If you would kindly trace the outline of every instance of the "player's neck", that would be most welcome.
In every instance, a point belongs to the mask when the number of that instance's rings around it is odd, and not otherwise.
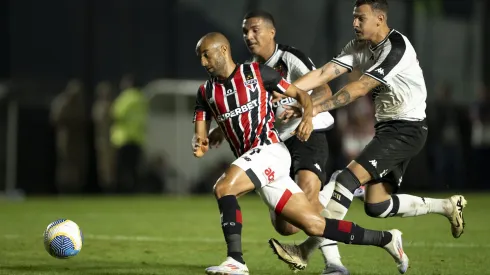
[[[256,57],[260,63],[264,63],[270,59],[275,52],[276,48],[276,42],[272,43],[267,47],[266,48],[262,54],[256,56]]]
[[[374,46],[378,44],[384,40],[389,34],[391,30],[387,25],[384,25],[380,30],[371,40],[372,45]]]
[[[221,79],[226,79],[230,77],[232,75],[236,68],[237,65],[234,61],[230,61],[226,63],[222,74],[217,76]]]

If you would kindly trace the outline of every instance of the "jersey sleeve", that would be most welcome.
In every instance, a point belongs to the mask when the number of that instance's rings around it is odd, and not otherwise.
[[[206,100],[205,95],[205,89],[204,85],[201,85],[198,90],[196,99],[193,122],[200,121],[207,121],[211,120],[211,116],[212,112]]]
[[[365,72],[365,74],[379,81],[385,85],[391,78],[399,73],[407,67],[410,58],[407,53],[406,44],[401,34],[397,33],[392,33],[389,38],[390,44],[385,43],[384,47],[385,47],[382,53],[374,65]],[[415,55],[413,62],[417,62]]]
[[[351,72],[358,64],[356,56],[356,41],[352,40],[342,49],[341,53],[330,61],[338,65],[346,68]]]
[[[264,86],[267,91],[274,92],[272,91],[278,92],[282,94],[284,94],[291,84],[283,78],[281,76],[278,72],[271,68],[267,66],[262,64],[258,64],[258,66],[262,80]]]

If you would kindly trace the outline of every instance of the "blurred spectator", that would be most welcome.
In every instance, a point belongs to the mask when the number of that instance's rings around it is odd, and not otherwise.
[[[444,83],[438,88],[435,101],[428,104],[428,122],[429,132],[427,144],[432,154],[432,161],[437,188],[449,186],[453,188],[460,189],[464,187],[466,174],[465,149],[469,149],[471,134],[471,125],[469,119],[468,113],[463,105],[457,103],[453,100],[451,87],[448,83]]]
[[[342,137],[342,152],[349,161],[356,158],[366,145],[370,142],[374,135],[374,127],[375,121],[372,100],[366,96],[358,99],[351,104],[338,110],[336,121]]]
[[[114,102],[112,109],[113,124],[111,128],[111,139],[112,143],[117,149],[117,177],[118,191],[125,193],[134,191],[137,186],[139,174],[138,173],[146,131],[147,113],[147,101],[140,89],[140,85],[136,83],[133,75],[124,75],[120,83],[121,92]]]
[[[56,153],[57,157],[56,174],[56,182],[57,188],[60,193],[73,193],[80,192],[86,183],[86,178],[88,161],[87,124],[86,111],[82,84],[77,78],[69,81],[64,91],[59,94],[53,101],[51,107],[51,120],[55,128],[56,134]]]
[[[175,173],[171,167],[169,167],[169,164],[164,155],[157,154],[150,157],[147,164],[144,167],[143,179],[141,184],[139,185],[138,190],[139,192],[148,193],[161,193],[165,191],[167,184],[167,179],[169,175]]]
[[[205,174],[199,177],[199,180],[194,186],[192,193],[201,194],[212,194],[213,190],[213,186],[215,185],[217,179],[221,177],[225,171],[230,165],[230,161],[226,159],[221,159],[220,161],[216,162],[216,164],[212,166],[207,169]]]
[[[115,150],[111,142],[111,137],[110,133],[112,124],[111,109],[113,97],[112,85],[108,82],[100,82],[96,88],[96,98],[92,110],[92,117],[94,124],[94,133],[96,154],[96,158],[98,182],[101,188],[104,192],[109,193],[116,191]]]

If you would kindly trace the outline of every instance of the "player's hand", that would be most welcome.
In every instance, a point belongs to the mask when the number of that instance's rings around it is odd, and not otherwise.
[[[199,158],[203,156],[209,149],[209,139],[207,139],[203,140],[201,137],[197,136],[193,141],[193,153],[195,157]]]
[[[302,116],[302,109],[299,108],[295,106],[285,105],[282,107],[286,110],[277,117],[282,120],[283,123],[285,123],[289,122],[290,119],[297,118]]]
[[[273,92],[272,99],[272,103],[274,103],[278,102],[283,99],[287,98],[287,96],[283,94],[277,92]]]
[[[219,127],[215,127],[217,128],[212,129],[209,134],[208,136],[209,144],[210,148],[217,148],[221,145],[225,138],[223,131]]]
[[[299,140],[304,142],[308,140],[313,129],[312,117],[303,117],[302,121],[300,123],[296,129],[296,130],[293,131],[292,134],[297,136]]]

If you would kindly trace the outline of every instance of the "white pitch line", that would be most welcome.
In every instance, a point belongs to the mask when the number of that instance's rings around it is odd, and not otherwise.
[[[114,235],[100,235],[84,234],[84,240],[91,240],[114,241],[154,242],[165,243],[224,243],[224,240],[220,238],[185,238],[181,237],[171,238],[148,236],[136,236]],[[490,248],[490,244],[484,243],[447,242],[422,242],[404,241],[403,244],[406,247],[415,247],[438,248]],[[241,242],[251,244],[266,244],[266,240],[250,239],[243,239]],[[21,235],[11,234],[7,234],[2,237],[8,239],[14,239],[21,238]],[[299,243],[304,240],[291,240],[287,240],[288,243]]]

